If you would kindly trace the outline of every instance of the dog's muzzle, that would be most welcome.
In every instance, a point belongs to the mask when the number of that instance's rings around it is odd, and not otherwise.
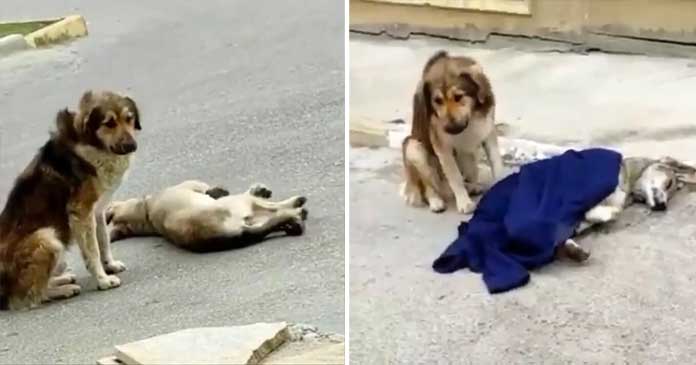
[[[465,130],[468,127],[469,121],[467,121],[462,125],[463,124],[452,123],[448,123],[444,128],[445,132],[449,134],[454,135],[458,134]]]
[[[667,206],[665,202],[655,202],[655,205],[651,207],[651,210],[654,211],[665,211],[667,210]]]
[[[130,142],[122,143],[116,145],[112,149],[113,152],[120,155],[124,155],[132,153],[136,151],[137,149],[137,143],[134,141]]]
[[[135,152],[138,148],[138,143],[136,143],[134,139],[129,141],[119,143],[111,148],[112,152],[118,155],[127,155],[127,154]]]

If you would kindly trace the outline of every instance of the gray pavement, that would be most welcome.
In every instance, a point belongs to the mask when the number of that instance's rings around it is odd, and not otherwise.
[[[439,216],[424,209],[407,207],[397,193],[402,174],[399,150],[355,148],[350,151],[350,362],[361,364],[401,364],[618,363],[669,364],[690,363],[696,354],[696,322],[693,304],[696,299],[696,250],[696,194],[685,190],[675,197],[666,213],[649,213],[643,206],[631,206],[614,225],[581,241],[593,250],[589,261],[582,265],[560,260],[533,272],[528,286],[495,297],[488,294],[479,275],[464,270],[445,276],[431,270],[432,262],[455,237],[458,223],[467,218],[451,210]],[[357,37],[351,40],[351,116],[385,120],[408,118],[411,98],[422,64],[435,49],[443,48],[480,58],[498,93],[498,119],[511,125],[514,137],[567,145],[603,145],[619,148],[626,153],[651,156],[668,155],[696,161],[693,131],[694,105],[687,96],[694,86],[694,60],[617,56],[602,54],[583,55],[539,53],[517,49],[484,50],[436,40],[388,41]]]
[[[50,49],[19,53],[0,60],[0,200],[2,205],[13,180],[45,140],[57,109],[74,105],[85,88],[122,90],[131,94],[140,104],[144,128],[135,166],[116,198],[143,194],[192,177],[241,191],[254,181],[267,183],[278,197],[299,193],[308,195],[310,216],[305,237],[275,239],[240,251],[200,255],[183,252],[158,239],[135,239],[114,243],[115,256],[126,263],[129,270],[120,275],[123,287],[101,293],[95,289],[73,247],[71,261],[83,287],[81,296],[26,312],[0,313],[0,363],[92,363],[99,357],[113,352],[111,346],[187,327],[232,325],[264,321],[295,321],[315,324],[325,331],[344,332],[344,104],[343,3],[306,0],[300,8],[295,2],[257,1],[207,1],[203,3],[179,0],[137,1],[98,3],[84,0],[48,2],[9,0],[3,2],[1,20],[31,19],[76,13],[86,16],[90,37]]]

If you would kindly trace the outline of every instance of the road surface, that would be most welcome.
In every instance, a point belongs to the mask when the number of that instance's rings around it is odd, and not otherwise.
[[[82,92],[89,88],[122,90],[132,95],[141,107],[143,129],[133,170],[116,197],[137,196],[193,177],[241,191],[254,182],[266,183],[278,198],[298,193],[307,194],[310,214],[306,236],[276,239],[239,251],[200,255],[183,252],[158,239],[136,239],[114,243],[115,257],[125,262],[129,270],[120,275],[122,287],[100,293],[85,271],[74,246],[70,260],[84,290],[80,296],[27,312],[0,314],[0,363],[92,363],[99,357],[112,353],[112,346],[187,327],[231,325],[280,320],[311,323],[327,331],[344,332],[344,99],[343,6],[342,2],[308,1],[299,6],[293,2],[259,1],[207,1],[203,3],[181,0],[133,1],[98,4],[87,0],[49,2],[10,0],[3,2],[0,20],[32,19],[78,13],[87,18],[90,35],[64,46],[16,54],[0,61],[0,205],[4,202],[13,180],[47,137],[58,108],[75,106]]]

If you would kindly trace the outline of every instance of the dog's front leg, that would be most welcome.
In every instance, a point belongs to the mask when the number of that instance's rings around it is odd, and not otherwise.
[[[471,213],[475,208],[475,204],[471,199],[466,189],[463,177],[459,169],[452,149],[435,144],[434,147],[435,152],[441,164],[444,174],[451,189],[455,197],[458,212],[466,214]]]
[[[502,177],[503,173],[503,165],[502,158],[499,147],[497,134],[494,130],[485,141],[484,139],[483,146],[485,151],[489,162],[490,163],[493,181],[491,182],[494,184]]]
[[[70,219],[70,227],[73,237],[77,242],[87,269],[97,280],[99,289],[104,290],[114,288],[120,286],[120,279],[113,275],[107,275],[101,262],[100,257],[99,244],[97,238],[96,228],[97,224],[94,215],[90,213],[86,215],[80,214],[71,214]]]
[[[112,274],[122,272],[126,270],[126,267],[124,263],[120,261],[114,260],[111,250],[110,242],[111,242],[109,233],[107,227],[105,215],[104,211],[98,211],[95,213],[96,229],[97,236],[101,260],[107,273]]]

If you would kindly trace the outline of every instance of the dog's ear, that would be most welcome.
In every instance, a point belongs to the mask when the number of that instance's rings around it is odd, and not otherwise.
[[[670,157],[662,157],[659,162],[668,166],[673,169],[676,173],[683,174],[696,174],[696,167],[687,164]]]
[[[431,67],[438,61],[449,56],[447,52],[443,50],[439,50],[441,51],[437,51],[434,55],[430,57],[424,66],[422,73],[423,75],[428,72]]]
[[[474,63],[461,73],[460,77],[475,85],[476,85],[476,98],[480,106],[489,106],[493,104],[493,96],[491,84],[479,64]]]
[[[421,80],[413,97],[412,122],[412,128],[411,135],[422,143],[429,144],[430,136],[430,121],[433,111],[430,99],[431,99],[430,88],[428,83]]]
[[[79,110],[84,111],[90,108],[90,105],[93,104],[94,100],[94,93],[92,90],[88,90],[83,93],[83,94],[80,99],[79,104]]]
[[[68,141],[73,142],[77,142],[78,138],[77,133],[75,129],[75,125],[74,121],[76,114],[68,109],[69,108],[64,108],[57,113],[56,118],[56,134],[58,138]]]
[[[669,168],[673,170],[679,185],[683,186],[686,185],[696,185],[696,167],[682,162],[670,157],[663,157],[659,159],[659,163],[665,165]]]
[[[136,130],[141,130],[140,114],[137,105],[134,100],[130,97],[126,96],[125,99],[126,103],[127,103],[129,108],[134,115],[134,125]]]

